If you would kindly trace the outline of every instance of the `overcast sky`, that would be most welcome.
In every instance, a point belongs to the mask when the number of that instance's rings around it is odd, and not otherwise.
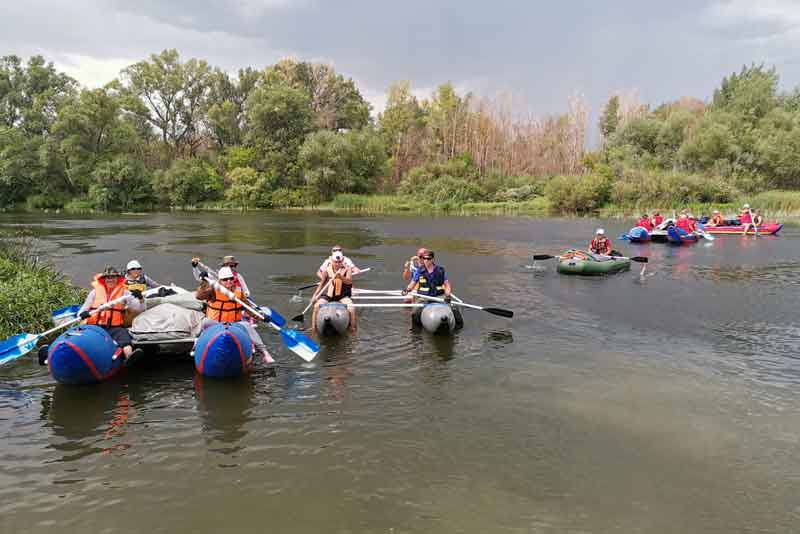
[[[4,0],[0,1],[0,55],[14,54],[24,57],[39,53],[87,86],[99,86],[115,78],[123,67],[167,48],[177,48],[184,60],[195,56],[230,71],[247,66],[262,68],[284,57],[332,63],[338,72],[354,79],[366,98],[381,112],[389,83],[407,78],[419,96],[427,96],[436,85],[450,80],[460,89],[491,97],[501,91],[513,93],[519,110],[539,115],[564,112],[569,94],[585,94],[594,116],[610,94],[637,88],[644,102],[655,104],[689,95],[707,100],[723,76],[753,62],[777,66],[783,88],[792,88],[800,82],[800,0],[564,0],[558,1],[394,0]]]

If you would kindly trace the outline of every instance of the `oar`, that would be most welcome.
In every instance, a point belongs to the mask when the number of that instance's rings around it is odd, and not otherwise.
[[[82,318],[78,317],[39,334],[22,333],[0,342],[0,365],[10,362],[24,355],[33,350],[40,339],[47,336],[52,333],[83,320]],[[90,313],[90,317],[106,309],[122,302],[128,297],[124,296],[106,303]]]
[[[514,313],[513,311],[500,308],[485,307],[469,304],[462,302],[452,302],[451,300],[450,304],[484,311],[491,314],[509,318],[512,318]],[[409,295],[411,295],[433,301],[445,303],[446,301],[441,298],[425,295],[415,292],[410,292]]]
[[[297,290],[299,292],[313,287],[317,287],[319,284],[319,282],[311,284],[296,288],[296,292]]]
[[[715,237],[714,236],[710,234],[705,232],[703,224],[698,222],[697,224],[696,233],[709,241],[714,241]]]
[[[649,259],[648,257],[638,256],[631,257],[615,256],[607,256],[605,257],[620,259],[628,259],[634,262],[643,263],[648,263]],[[545,260],[559,258],[559,256],[556,256],[544,254],[536,254],[532,256],[534,260]]]
[[[301,313],[293,317],[292,320],[296,322],[303,322],[305,313],[309,310],[314,303],[319,297],[328,287],[333,280],[334,279],[329,279],[323,287],[319,291],[315,293],[310,300],[309,304],[304,309]],[[357,273],[353,273],[353,276],[370,271],[371,268],[360,269]]]
[[[267,307],[260,307],[257,309],[241,300],[236,297],[234,293],[230,291],[219,282],[206,277],[206,279],[214,288],[222,293],[228,298],[235,301],[251,314],[265,322],[274,329],[280,332],[282,340],[287,348],[308,362],[313,361],[319,350],[319,346],[301,332],[291,329],[285,327],[285,319],[272,309]]]
[[[356,308],[410,308],[423,307],[427,304],[419,303],[355,303],[348,306]]]

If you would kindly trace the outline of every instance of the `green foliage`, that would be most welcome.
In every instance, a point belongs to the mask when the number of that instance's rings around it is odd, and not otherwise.
[[[342,134],[324,130],[316,132],[308,136],[300,151],[299,157],[306,179],[306,185],[324,200],[332,199],[338,193],[357,193],[374,192],[378,178],[387,172],[386,164],[387,160],[385,148],[379,136],[370,129]]]
[[[410,171],[403,179],[400,185],[400,192],[404,194],[415,195],[420,194],[424,187],[429,183],[443,177],[451,177],[477,183],[480,181],[480,177],[479,170],[468,156],[462,156],[453,159],[445,163],[435,163],[431,162],[415,168]]]
[[[225,199],[230,201],[241,207],[247,209],[252,208],[263,202],[263,197],[271,192],[268,189],[269,183],[266,177],[251,167],[237,167],[227,174],[228,187],[225,191]]]
[[[743,66],[740,74],[734,73],[723,79],[720,86],[714,93],[712,105],[713,110],[721,110],[733,113],[742,120],[754,124],[763,117],[779,103],[776,93],[778,82],[778,76],[774,68],[767,69],[762,65],[754,65],[748,66]]]
[[[605,139],[609,138],[617,130],[620,121],[619,112],[619,97],[614,94],[607,102],[600,117],[599,126],[601,133]]]
[[[737,197],[738,191],[727,179],[675,172],[648,171],[629,168],[612,186],[610,200],[614,205],[625,207],[647,208],[657,206],[678,206],[696,203],[729,203]]]
[[[149,175],[142,162],[127,156],[122,156],[100,163],[95,169],[92,176],[94,182],[89,189],[88,197],[93,207],[107,211],[131,211],[148,209],[155,203]]]
[[[318,63],[298,62],[288,59],[284,59],[266,70],[264,77],[267,86],[282,85],[296,89],[306,95],[313,114],[313,122],[317,128],[333,130],[346,129],[362,129],[370,123],[370,106],[364,99],[351,79],[346,79],[335,71],[331,65]]]
[[[52,326],[50,315],[52,311],[64,306],[81,302],[85,297],[85,292],[71,285],[64,276],[48,264],[40,260],[36,242],[29,238],[17,236],[12,237],[0,235],[0,308],[3,312],[0,316],[0,340],[24,332],[36,333],[41,332]]]
[[[298,152],[305,139],[306,135],[312,131],[312,112],[307,95],[300,90],[281,84],[260,86],[252,92],[246,104],[246,110],[249,129],[247,138],[249,146],[255,148],[262,157],[258,168],[268,174],[285,177],[292,186],[299,180],[299,169],[297,164]]]
[[[609,200],[611,185],[606,177],[596,174],[588,174],[580,176],[556,176],[550,179],[545,188],[545,195],[553,209],[568,213],[584,213],[596,210]]]
[[[303,190],[299,189],[292,189],[284,187],[280,187],[268,195],[268,206],[275,208],[282,208],[299,207],[311,204],[317,204],[318,200],[311,195],[305,194]]]
[[[241,146],[232,146],[225,149],[220,158],[225,168],[229,171],[239,168],[255,167],[258,160],[258,153],[254,148]]]
[[[160,198],[171,206],[193,206],[203,201],[220,199],[224,188],[223,179],[218,175],[213,167],[205,161],[197,158],[192,158],[185,160],[176,160],[167,171],[157,171],[153,177],[153,188]]]

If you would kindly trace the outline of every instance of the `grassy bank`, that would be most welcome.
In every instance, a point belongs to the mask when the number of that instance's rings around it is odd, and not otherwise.
[[[35,241],[30,238],[19,236],[0,235],[0,311],[0,340],[22,332],[38,333],[52,326],[50,315],[53,310],[64,306],[81,302],[86,295],[86,291],[75,287],[60,273],[38,256]]]

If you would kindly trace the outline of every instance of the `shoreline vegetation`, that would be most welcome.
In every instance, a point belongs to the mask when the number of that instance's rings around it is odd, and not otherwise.
[[[515,107],[511,94],[490,97],[458,92],[450,81],[439,86],[426,98],[418,99],[408,81],[399,81],[388,87],[385,110],[375,116],[355,83],[326,64],[285,59],[263,68],[244,67],[233,75],[194,57],[184,61],[176,50],[166,50],[123,68],[117,79],[99,88],[85,88],[38,55],[25,62],[13,54],[0,58],[0,211],[133,212],[204,209],[287,209],[371,213],[410,213],[637,216],[657,208],[667,213],[687,207],[700,216],[715,208],[734,216],[745,201],[762,211],[768,219],[800,216],[800,87],[780,93],[776,69],[753,64],[723,78],[715,92],[704,99],[685,96],[654,106],[640,102],[636,89],[617,91],[606,100],[596,125],[589,125],[589,106],[582,96],[567,97],[564,113],[536,118]],[[600,130],[601,141],[595,150],[586,145],[591,128]]]
[[[48,262],[41,259],[37,249],[35,240],[26,236],[0,235],[0,308],[3,312],[0,316],[0,340],[23,332],[36,333],[52,328],[51,311],[65,306],[83,302],[86,295],[86,290],[76,287],[61,273]]]

